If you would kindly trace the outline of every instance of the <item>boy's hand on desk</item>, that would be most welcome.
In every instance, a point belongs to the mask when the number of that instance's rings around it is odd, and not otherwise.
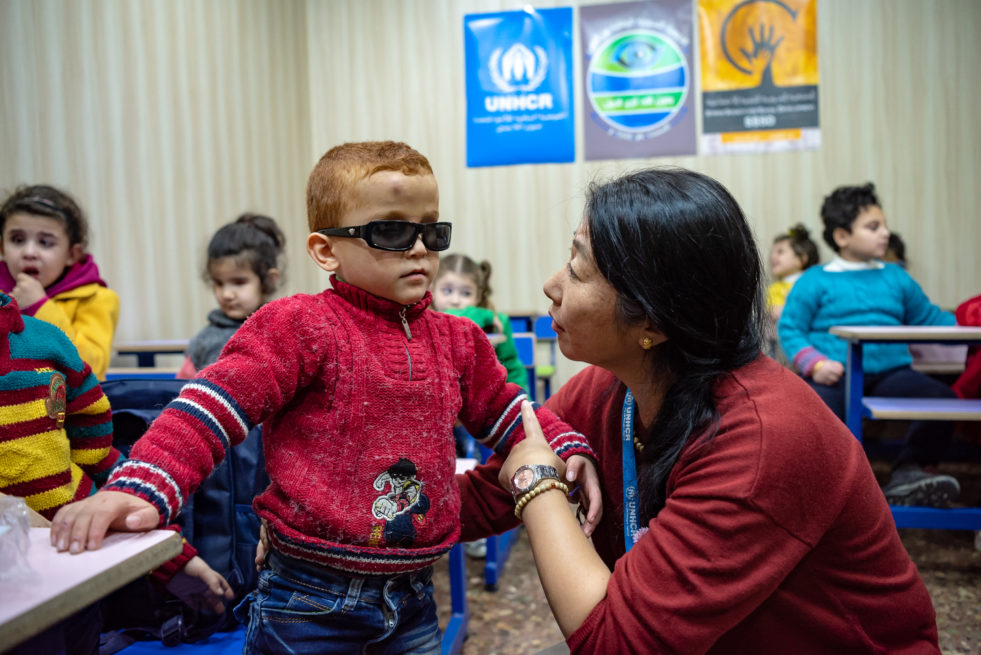
[[[168,590],[193,609],[198,610],[209,610],[219,614],[225,611],[224,598],[229,600],[234,597],[234,593],[229,584],[222,575],[210,567],[206,561],[199,556],[195,556],[176,574],[166,586]]]
[[[63,506],[56,514],[52,522],[50,538],[52,546],[61,552],[68,550],[74,554],[89,550],[94,550],[100,547],[107,531],[111,529],[119,531],[146,531],[156,528],[159,523],[159,514],[156,508],[147,501],[127,493],[111,491],[99,491],[94,495],[80,501]]]
[[[827,359],[819,363],[812,372],[812,379],[814,382],[830,386],[836,384],[844,372],[844,366],[839,362]]]

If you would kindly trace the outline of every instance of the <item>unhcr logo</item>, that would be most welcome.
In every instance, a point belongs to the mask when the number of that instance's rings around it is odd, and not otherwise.
[[[485,110],[492,112],[551,109],[553,105],[552,93],[531,93],[541,85],[548,73],[548,57],[544,48],[537,46],[530,48],[520,43],[516,43],[506,50],[499,48],[493,51],[488,63],[488,69],[492,82],[504,95],[489,95],[484,98]]]

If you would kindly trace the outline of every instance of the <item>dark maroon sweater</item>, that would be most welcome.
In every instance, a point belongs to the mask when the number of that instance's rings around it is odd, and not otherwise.
[[[519,386],[506,383],[506,375],[484,333],[472,321],[428,310],[431,296],[407,308],[334,279],[334,289],[315,295],[297,295],[267,304],[253,315],[229,341],[218,361],[189,383],[134,446],[127,463],[116,469],[105,488],[133,493],[158,506],[162,525],[171,521],[187,497],[225,455],[227,449],[243,440],[253,425],[262,422],[269,488],[254,501],[257,513],[269,522],[274,547],[287,555],[361,574],[390,574],[418,569],[434,562],[458,541],[460,498],[455,479],[455,445],[451,430],[458,417],[473,436],[501,454],[525,436],[520,425],[520,401],[526,397]],[[564,459],[574,454],[593,455],[582,437],[543,408],[536,411],[553,449]]]
[[[568,640],[572,653],[785,653],[804,654],[853,653],[938,653],[935,615],[929,594],[900,540],[887,505],[860,444],[802,379],[770,359],[762,357],[725,377],[715,388],[720,420],[715,437],[704,446],[688,446],[668,477],[666,505],[629,553],[625,553],[623,527],[621,410],[626,388],[606,370],[591,366],[570,380],[546,405],[586,435],[599,455],[604,514],[592,538],[597,552],[613,572],[604,598]],[[505,526],[511,501],[498,487],[493,464],[461,477],[463,538],[479,537],[498,516]]]

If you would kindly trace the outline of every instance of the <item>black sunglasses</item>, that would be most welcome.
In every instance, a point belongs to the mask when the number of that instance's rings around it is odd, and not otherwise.
[[[369,247],[390,251],[406,251],[412,248],[421,233],[424,246],[431,251],[441,251],[449,249],[452,224],[448,222],[420,223],[403,220],[376,220],[363,225],[317,230],[323,235],[364,239]]]

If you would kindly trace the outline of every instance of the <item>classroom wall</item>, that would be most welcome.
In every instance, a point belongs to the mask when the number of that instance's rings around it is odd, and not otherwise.
[[[440,184],[442,216],[454,222],[454,250],[493,262],[495,301],[505,311],[545,311],[541,282],[564,262],[581,209],[585,184],[626,170],[654,164],[681,165],[713,175],[727,185],[743,206],[765,253],[773,236],[798,220],[817,230],[820,199],[837,185],[875,181],[890,225],[907,241],[910,271],[939,305],[950,307],[979,291],[981,137],[974,114],[981,101],[973,63],[981,59],[981,44],[973,35],[981,21],[981,4],[973,0],[819,0],[821,150],[777,154],[688,157],[470,169],[465,166],[462,16],[469,13],[521,8],[525,3],[485,0],[131,1],[123,0],[0,0],[0,190],[25,182],[51,181],[72,190],[89,212],[93,227],[92,252],[123,303],[117,339],[188,338],[201,326],[214,301],[199,278],[204,244],[214,229],[245,209],[268,212],[283,224],[290,242],[286,292],[320,290],[328,281],[304,254],[304,185],[311,166],[331,145],[350,140],[394,138],[409,142],[430,158]],[[536,7],[598,4],[541,0]],[[581,127],[581,96],[575,97]],[[577,367],[562,366],[560,378]]]
[[[308,69],[303,2],[163,0],[0,0],[0,188],[5,194],[21,183],[53,183],[75,194],[91,222],[90,248],[106,281],[122,298],[116,340],[189,337],[201,327],[215,300],[201,278],[207,241],[217,228],[247,210],[268,213],[280,221],[286,231],[290,268],[299,271],[306,260],[303,181],[310,170]]]

